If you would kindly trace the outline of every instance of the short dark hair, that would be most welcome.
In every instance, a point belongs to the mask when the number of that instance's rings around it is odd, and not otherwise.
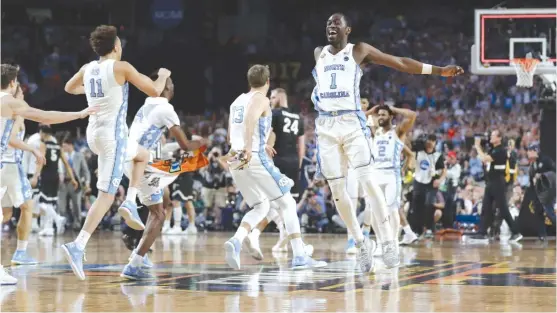
[[[248,71],[247,76],[248,82],[250,87],[255,88],[261,87],[265,85],[269,79],[270,76],[270,72],[268,67],[263,65],[257,64],[251,67]]]
[[[11,82],[17,78],[19,71],[19,66],[11,64],[1,64],[1,88],[4,89],[8,88],[8,87],[10,83]]]
[[[344,20],[347,27],[352,27],[352,22],[350,18],[350,17],[345,14],[341,12],[338,12],[333,14],[334,15],[340,15]]]
[[[90,35],[90,44],[92,48],[98,56],[104,56],[108,54],[113,51],[116,43],[117,34],[117,30],[114,26],[104,25],[99,25]]]
[[[436,142],[437,140],[437,136],[434,134],[429,134],[426,139],[429,141],[433,141]]]
[[[384,110],[388,112],[390,116],[393,116],[393,113],[391,109],[388,105],[380,105],[377,110],[378,113],[380,110]]]
[[[38,127],[38,131],[43,133],[51,135],[55,133],[54,132],[50,125],[44,124],[40,124]]]

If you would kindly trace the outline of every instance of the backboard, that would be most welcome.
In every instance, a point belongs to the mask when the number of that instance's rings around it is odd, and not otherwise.
[[[556,74],[555,62],[557,61],[556,52],[556,8],[520,9],[503,9],[481,9],[475,10],[475,39],[474,44],[471,48],[471,72],[478,75],[517,75],[511,61],[515,58],[525,58],[528,54],[542,61],[537,68],[535,74]]]

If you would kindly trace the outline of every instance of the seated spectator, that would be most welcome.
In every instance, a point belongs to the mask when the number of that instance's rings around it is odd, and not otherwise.
[[[321,195],[318,189],[312,187],[305,190],[297,207],[298,214],[300,218],[300,223],[302,228],[310,227],[317,229],[318,232],[323,232],[325,227],[328,225],[329,221],[327,217],[325,203],[323,195]]]

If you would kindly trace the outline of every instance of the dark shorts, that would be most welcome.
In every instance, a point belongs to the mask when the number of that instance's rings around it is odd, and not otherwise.
[[[183,173],[169,186],[171,198],[172,201],[180,201],[184,202],[189,201],[193,201],[193,173]]]
[[[300,192],[299,188],[300,184],[300,178],[299,161],[297,157],[293,158],[276,158],[273,160],[275,165],[280,171],[280,172],[288,177],[294,181],[294,185],[291,189],[291,194],[296,198],[298,197]]]
[[[58,200],[59,180],[57,179],[45,179],[41,177],[41,183],[39,187],[39,203],[57,205]]]

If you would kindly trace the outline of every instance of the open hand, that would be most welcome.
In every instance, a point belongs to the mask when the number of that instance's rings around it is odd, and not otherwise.
[[[33,149],[32,152],[36,159],[36,164],[39,165],[44,165],[46,162],[46,160],[44,156],[41,152],[41,151],[37,149]]]
[[[96,114],[100,110],[100,106],[96,105],[89,107],[79,112],[80,113],[80,117],[81,119],[89,116],[90,115]]]
[[[269,145],[265,145],[265,149],[266,153],[270,156],[269,157],[273,158],[276,154],[277,153],[275,149]]]
[[[451,77],[460,75],[464,73],[464,71],[462,68],[462,67],[454,65],[450,65],[443,67],[441,70],[441,76],[446,77]]]

